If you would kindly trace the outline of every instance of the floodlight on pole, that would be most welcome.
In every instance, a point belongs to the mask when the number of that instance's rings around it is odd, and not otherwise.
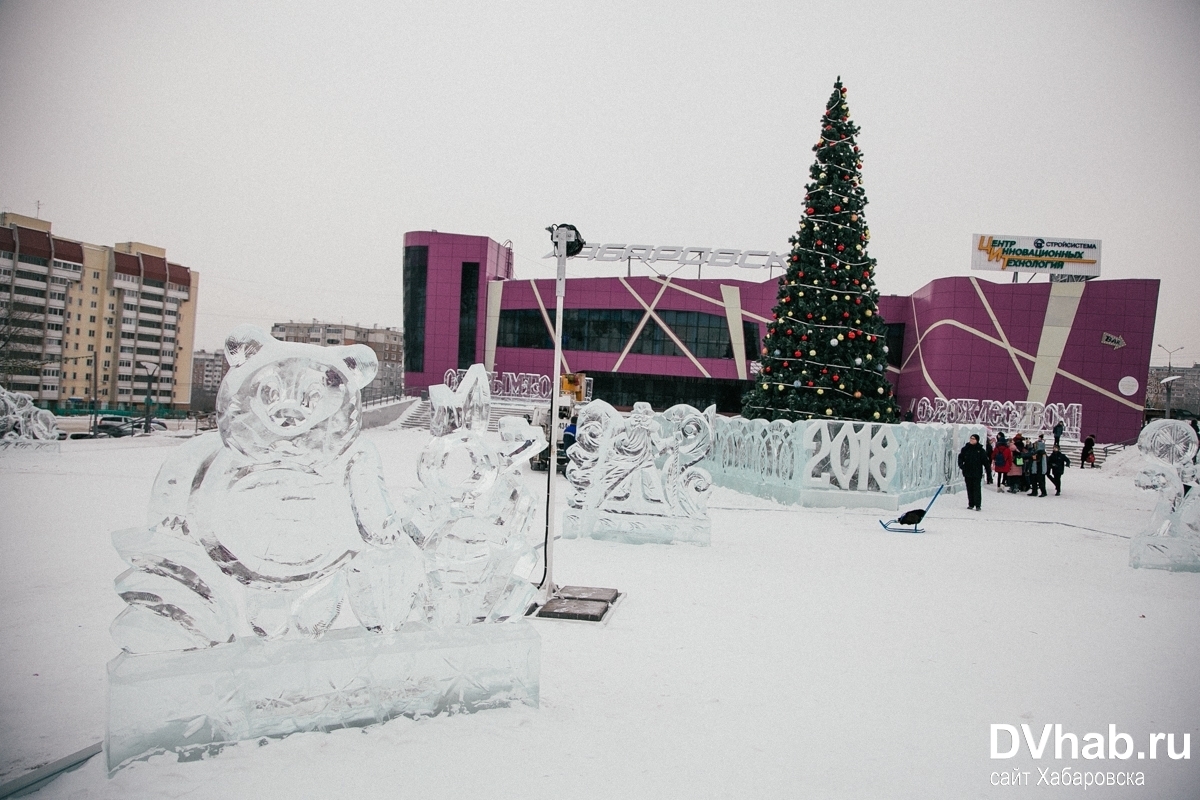
[[[566,260],[582,251],[585,243],[581,235],[573,225],[561,224],[548,227],[557,261],[554,337],[554,360],[551,375],[551,405],[549,439],[549,460],[547,498],[547,516],[544,555],[545,569],[539,595],[539,604],[543,604],[553,597],[556,588],[553,579],[553,553],[555,533],[555,476],[557,472],[557,425],[559,410],[560,382],[562,354],[561,334],[562,330],[563,302],[565,294]]]

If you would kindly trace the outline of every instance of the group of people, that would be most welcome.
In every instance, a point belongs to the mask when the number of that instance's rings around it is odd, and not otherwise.
[[[1051,451],[1047,451],[1044,434],[1039,434],[1035,442],[1027,442],[1019,431],[1009,441],[1004,432],[998,432],[995,439],[988,438],[985,446],[977,435],[971,435],[968,443],[961,450],[958,457],[958,465],[963,474],[968,496],[969,510],[981,510],[982,483],[985,477],[988,485],[996,484],[997,492],[1026,493],[1032,497],[1047,497],[1046,481],[1048,477],[1055,489],[1055,495],[1061,495],[1063,472],[1071,463],[1059,446],[1064,427],[1061,422],[1053,429],[1054,439]],[[1089,436],[1084,443],[1082,458],[1093,461],[1094,436]]]

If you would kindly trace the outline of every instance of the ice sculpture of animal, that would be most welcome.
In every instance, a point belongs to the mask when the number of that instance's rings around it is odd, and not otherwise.
[[[270,639],[295,634],[318,636],[336,620],[348,593],[365,628],[395,627],[379,616],[406,616],[419,591],[423,573],[421,552],[408,536],[383,487],[378,456],[370,445],[357,441],[361,423],[359,391],[377,374],[375,354],[363,344],[329,348],[281,342],[253,326],[241,326],[226,339],[226,356],[231,367],[218,393],[218,433],[203,434],[177,450],[162,467],[153,488],[148,528],[115,532],[114,545],[131,567],[117,579],[117,591],[130,604],[112,625],[115,639],[130,653],[209,646],[248,634]],[[393,596],[357,603],[355,597],[375,595],[378,585],[386,585]]]
[[[711,407],[705,415],[687,405],[674,406],[657,419],[648,403],[636,403],[629,417],[623,417],[604,401],[592,401],[578,414],[576,444],[568,452],[567,477],[574,489],[564,526],[564,536],[589,536],[635,542],[686,540],[707,544],[710,525],[707,513],[707,499],[712,487],[708,472],[695,465],[707,455],[712,443]]]
[[[1139,488],[1158,491],[1159,499],[1150,521],[1143,533],[1130,541],[1130,564],[1134,567],[1167,569],[1177,571],[1200,571],[1200,492],[1196,489],[1200,481],[1200,469],[1197,464],[1197,455],[1200,444],[1195,433],[1187,423],[1177,420],[1158,420],[1146,426],[1138,437],[1138,448],[1148,463],[1134,480]]]
[[[434,436],[441,436],[462,428],[482,432],[486,431],[490,414],[491,386],[485,367],[481,364],[475,364],[468,369],[454,391],[444,384],[429,387],[429,398],[431,406],[430,423],[430,433]]]

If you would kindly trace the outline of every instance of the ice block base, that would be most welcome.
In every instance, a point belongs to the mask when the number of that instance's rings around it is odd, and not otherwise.
[[[593,511],[570,509],[563,514],[562,538],[588,538],[634,544],[656,543],[661,544],[684,543],[705,546],[711,543],[711,522],[708,518],[700,519],[617,513],[603,510]]]
[[[540,637],[527,621],[376,635],[359,629],[330,631],[318,640],[267,641],[244,639],[209,649],[135,655],[123,653],[109,663],[108,722],[104,749],[110,774],[129,762],[163,752],[178,752],[181,761],[196,758],[241,740],[370,725],[400,716],[421,717],[525,704],[536,708],[539,702]]]

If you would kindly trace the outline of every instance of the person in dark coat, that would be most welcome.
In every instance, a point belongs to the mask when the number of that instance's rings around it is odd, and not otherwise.
[[[1038,439],[1033,445],[1026,463],[1026,470],[1027,482],[1030,487],[1029,496],[1034,497],[1047,497],[1046,487],[1047,457],[1043,435],[1039,435]]]
[[[990,486],[993,482],[992,471],[992,462],[994,450],[992,438],[986,438],[985,453],[987,458],[985,463],[986,477],[986,483]]]
[[[1080,457],[1080,464],[1081,468],[1086,464],[1090,464],[1094,467],[1094,457],[1095,435],[1093,434],[1086,437],[1083,444]]]
[[[977,435],[971,435],[968,442],[960,451],[958,458],[958,465],[963,474],[967,491],[969,504],[968,509],[981,511],[981,485],[984,472],[984,468],[987,463],[987,455]]]
[[[1011,449],[1004,439],[1003,432],[998,437],[992,452],[992,465],[996,475],[997,492],[1003,492],[1007,483],[1008,474],[1011,466]]]
[[[1061,438],[1065,429],[1064,423],[1060,420],[1053,428],[1054,442],[1054,446],[1059,446]]]
[[[1060,451],[1059,445],[1055,444],[1048,458],[1049,478],[1056,489],[1055,496],[1061,495],[1061,477],[1065,468],[1070,466],[1070,461],[1068,457]]]

